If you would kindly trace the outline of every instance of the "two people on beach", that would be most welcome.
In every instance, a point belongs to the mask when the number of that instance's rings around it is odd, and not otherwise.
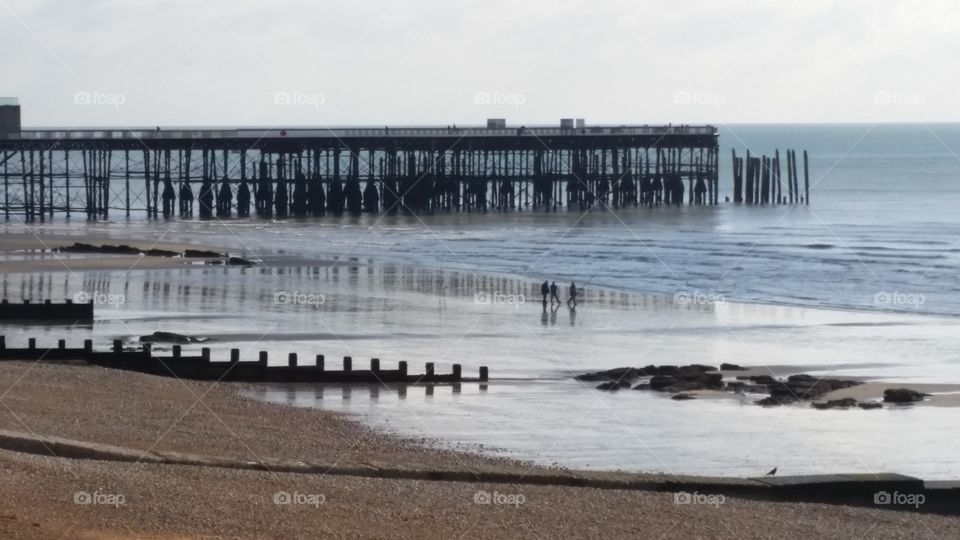
[[[551,283],[544,281],[541,286],[542,303],[546,306],[548,294],[550,297],[550,304],[553,305],[555,300],[558,305],[563,303],[558,294],[559,289],[555,281]],[[567,305],[572,308],[576,307],[577,303],[576,299],[578,292],[575,282],[571,282],[569,289],[569,294],[567,302]]]

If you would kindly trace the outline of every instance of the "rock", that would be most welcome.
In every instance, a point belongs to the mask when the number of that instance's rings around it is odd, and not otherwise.
[[[654,375],[668,376],[672,376],[676,377],[679,373],[680,369],[676,366],[670,365],[663,365],[657,367]]]
[[[696,369],[705,372],[717,371],[717,368],[713,366],[698,364],[693,364],[689,366],[687,366],[687,367]]]
[[[681,366],[677,371],[675,376],[680,379],[687,380],[702,380],[707,372],[698,366]]]
[[[610,382],[603,383],[597,386],[596,389],[607,391],[616,391],[622,388],[629,388],[631,383],[625,382],[610,381]]]
[[[704,377],[704,387],[712,389],[723,389],[723,377],[721,373],[717,372],[715,373],[706,373]]]
[[[180,334],[169,332],[156,331],[152,335],[142,336],[138,339],[142,343],[170,343],[183,344],[196,343],[200,341],[196,338]]]
[[[719,366],[721,371],[741,371],[747,369],[735,364],[723,363]]]
[[[637,385],[632,388],[634,390],[651,390],[651,387],[649,383],[642,383]]]
[[[786,397],[780,396],[770,396],[754,402],[757,404],[764,406],[777,406],[784,405],[792,403],[797,400]]]
[[[78,242],[72,245],[59,248],[59,251],[63,252],[74,253],[90,253],[97,252],[97,248],[92,245]]]
[[[841,398],[843,399],[830,400],[825,402],[815,403],[811,405],[818,410],[825,410],[829,409],[842,408],[844,409],[857,406],[858,401],[854,398]]]
[[[131,246],[123,245],[114,246],[108,245],[94,246],[90,244],[80,243],[74,243],[73,245],[61,248],[60,249],[61,252],[77,253],[98,253],[135,255],[140,254],[140,250]]]
[[[748,380],[755,382],[753,383],[765,385],[770,384],[777,382],[772,376],[768,375],[755,375],[753,376],[748,376],[747,379]]]
[[[866,402],[859,402],[857,405],[859,408],[867,410],[872,409],[882,408],[883,407],[882,403],[874,401],[870,401]]]
[[[144,254],[148,256],[170,257],[174,257],[179,256],[179,253],[173,251],[158,249],[153,249],[147,250]]]
[[[229,257],[226,264],[230,265],[245,266],[252,266],[256,264],[249,260],[243,258],[237,257]]]
[[[926,397],[928,397],[928,394],[921,393],[916,391],[904,388],[884,389],[883,401],[889,403],[911,403],[921,401]]]
[[[620,380],[633,380],[646,374],[644,370],[639,370],[635,368],[627,367],[621,367],[604,371],[582,374],[575,377],[576,380],[585,381]]]
[[[706,389],[703,383],[698,381],[680,381],[676,383],[656,390],[669,393],[679,393],[698,390],[702,390]]]
[[[674,395],[670,398],[673,400],[692,400],[696,399],[696,397],[692,395],[684,393],[680,393],[675,395]]]
[[[219,257],[223,257],[223,254],[217,252],[206,250],[202,250],[188,249],[184,251],[183,256],[189,258],[204,258]]]
[[[649,384],[652,390],[659,391],[672,386],[676,385],[679,381],[675,377],[667,375],[658,375],[651,378]]]
[[[818,380],[817,378],[807,374],[795,374],[797,375],[792,375],[788,377],[787,382],[807,382],[814,383]]]

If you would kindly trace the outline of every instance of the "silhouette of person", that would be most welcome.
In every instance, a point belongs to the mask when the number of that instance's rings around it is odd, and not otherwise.
[[[555,299],[558,305],[562,303],[562,302],[558,295],[558,288],[555,281],[550,284],[551,302],[551,306]]]
[[[569,298],[567,304],[571,307],[576,307],[577,303],[576,299],[578,291],[574,282],[571,282],[569,289]]]
[[[547,281],[544,281],[541,286],[541,290],[542,300],[544,304],[546,304],[548,296],[550,289],[549,285]]]

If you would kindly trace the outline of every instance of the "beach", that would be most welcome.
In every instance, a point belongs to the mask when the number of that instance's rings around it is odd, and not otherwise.
[[[368,538],[432,538],[469,537],[516,538],[566,537],[769,538],[772,530],[781,538],[945,538],[960,535],[960,521],[952,517],[820,504],[761,501],[726,497],[720,505],[676,505],[672,493],[511,484],[376,479],[324,474],[302,475],[148,463],[122,463],[51,457],[0,450],[5,496],[0,503],[0,533],[6,538],[150,539],[363,537]],[[344,465],[384,462],[397,466],[538,473],[541,469],[515,462],[427,448],[418,443],[372,433],[352,421],[331,413],[265,404],[240,397],[232,385],[188,382],[82,366],[46,365],[29,362],[0,363],[0,384],[4,391],[0,428],[116,445],[140,451],[179,451],[252,460],[268,458],[319,459]],[[511,504],[476,504],[475,497],[481,492],[514,496]],[[276,504],[277,493],[300,497],[302,504]],[[76,494],[91,495],[92,503],[76,504]]]

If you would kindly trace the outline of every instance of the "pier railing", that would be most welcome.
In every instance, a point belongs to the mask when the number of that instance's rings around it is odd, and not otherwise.
[[[27,129],[20,132],[20,140],[57,140],[172,139],[240,139],[281,138],[337,138],[342,139],[388,137],[495,137],[518,136],[534,137],[575,136],[608,136],[615,135],[638,136],[709,136],[717,134],[717,128],[713,126],[625,126],[594,126],[579,128],[531,127],[492,128],[476,127],[394,127],[374,128],[370,127],[294,128],[275,128],[211,129],[177,128],[160,129],[154,128],[120,129],[88,128],[72,129]]]

